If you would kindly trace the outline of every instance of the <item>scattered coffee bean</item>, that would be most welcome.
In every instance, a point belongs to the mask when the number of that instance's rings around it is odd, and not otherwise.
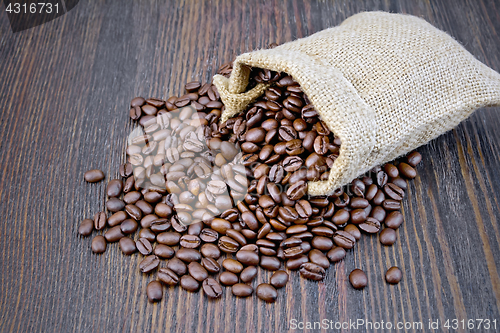
[[[98,235],[93,238],[91,246],[92,251],[97,254],[104,253],[106,250],[107,245],[106,241],[104,237],[100,235]]]
[[[367,277],[365,273],[361,270],[360,269],[356,269],[351,272],[349,276],[349,280],[352,286],[356,289],[362,289],[366,287],[367,285]]]
[[[88,182],[93,183],[98,182],[104,179],[105,177],[104,173],[100,170],[96,169],[95,169],[85,172],[84,177],[84,179]]]
[[[210,298],[219,298],[222,294],[222,288],[218,282],[214,279],[212,278],[208,278],[203,281],[202,286],[204,293]]]
[[[234,296],[241,297],[247,297],[253,294],[253,288],[249,285],[241,283],[237,283],[233,285],[232,284],[231,290]]]
[[[188,291],[193,292],[197,291],[200,287],[200,283],[190,275],[183,275],[180,279],[180,284],[182,288]]]
[[[262,283],[257,286],[256,291],[256,295],[261,299],[267,302],[271,303],[276,301],[278,294],[277,295],[277,290],[270,284],[264,283]]]
[[[318,281],[319,281],[323,280],[326,274],[326,273],[324,268],[316,264],[311,262],[303,263],[300,267],[300,273],[302,277],[313,280]]]
[[[394,266],[390,268],[389,268],[386,273],[385,276],[386,281],[391,284],[395,284],[399,283],[402,278],[402,273],[400,269],[398,267]]]
[[[130,255],[134,253],[137,249],[135,243],[131,238],[127,237],[122,237],[119,241],[119,246],[122,252],[126,255]]]
[[[161,284],[157,281],[152,281],[148,284],[147,289],[147,296],[150,302],[156,302],[160,301],[163,297],[163,289]]]
[[[383,245],[389,246],[393,245],[396,241],[397,237],[396,231],[394,229],[390,228],[386,228],[380,233],[379,237],[380,241]]]
[[[91,235],[91,234],[94,229],[94,221],[89,219],[84,219],[80,224],[78,231],[80,235],[84,236],[88,236]]]
[[[271,277],[270,282],[275,288],[282,288],[285,286],[289,279],[289,276],[287,272],[282,270],[279,270],[275,272],[274,273]]]

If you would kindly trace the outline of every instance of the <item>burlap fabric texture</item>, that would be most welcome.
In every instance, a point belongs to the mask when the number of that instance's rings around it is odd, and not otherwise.
[[[392,160],[411,151],[453,128],[479,107],[500,105],[500,75],[476,59],[449,35],[421,19],[413,16],[380,12],[364,12],[346,19],[340,26],[323,30],[308,37],[284,44],[272,49],[254,51],[240,55],[235,59],[230,79],[216,74],[213,80],[225,105],[225,111],[220,118],[222,122],[247,109],[248,104],[264,93],[268,85],[260,84],[246,92],[250,72],[249,66],[287,73],[297,81],[331,131],[341,138],[341,148],[327,181],[310,182],[308,189],[309,195],[326,195],[376,166]]]

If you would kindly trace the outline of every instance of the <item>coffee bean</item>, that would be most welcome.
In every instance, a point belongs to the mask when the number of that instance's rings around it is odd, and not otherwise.
[[[218,237],[218,233],[216,231],[209,228],[206,228],[201,231],[200,236],[201,240],[205,242],[213,242],[217,241]]]
[[[279,269],[281,265],[281,264],[280,260],[276,257],[267,256],[263,255],[260,259],[260,266],[265,269],[267,270],[274,271]]]
[[[241,250],[236,253],[236,257],[238,261],[245,265],[250,266],[255,266],[259,264],[260,259],[258,254],[252,251],[243,251]]]
[[[118,197],[122,192],[123,188],[123,184],[122,180],[116,179],[114,179],[110,181],[107,186],[107,193],[108,197]]]
[[[356,241],[354,237],[349,233],[345,231],[339,230],[334,234],[333,241],[339,246],[344,248],[345,249],[350,249],[354,247]]]
[[[320,266],[326,269],[330,266],[330,263],[327,257],[320,251],[316,249],[314,249],[309,252],[308,256],[310,261],[315,264]]]
[[[416,172],[414,168],[408,164],[403,162],[398,165],[398,168],[402,176],[406,177],[404,178],[412,179],[416,177]]]
[[[286,264],[286,268],[291,270],[295,270],[299,269],[301,265],[308,262],[309,260],[307,256],[306,255],[302,255],[297,258],[288,260],[287,260]]]
[[[106,208],[111,212],[117,212],[121,210],[125,207],[125,203],[121,200],[117,198],[113,197],[110,197],[106,203]]]
[[[287,283],[289,279],[289,276],[287,272],[282,270],[278,270],[272,275],[270,280],[270,284],[276,288],[284,288]]]
[[[177,276],[175,272],[168,268],[160,268],[157,275],[159,280],[165,284],[171,286],[177,285],[179,281],[179,277]]]
[[[356,289],[362,289],[366,287],[367,285],[367,277],[365,273],[361,270],[359,269],[355,269],[350,273],[349,278],[351,285]]]
[[[93,252],[97,254],[104,253],[106,250],[107,245],[106,241],[104,237],[100,235],[98,235],[94,237],[91,244],[91,248]]]
[[[202,245],[200,249],[201,254],[205,257],[216,259],[218,259],[221,255],[220,249],[214,244],[208,243],[206,243]]]
[[[185,235],[180,238],[180,245],[185,248],[194,249],[199,247],[201,243],[201,241],[199,237],[194,235]]]
[[[108,221],[107,221],[109,226],[112,227],[116,226],[120,224],[128,218],[128,217],[127,213],[123,211],[120,211],[113,214],[113,215],[109,217]]]
[[[160,262],[158,257],[155,255],[148,255],[143,259],[139,265],[140,271],[143,273],[147,273],[151,272],[157,268]]]
[[[360,229],[365,232],[372,234],[374,233],[378,233],[381,227],[380,223],[377,219],[372,217],[368,217],[364,222],[358,225],[359,229]]]
[[[222,272],[219,277],[219,281],[224,285],[229,286],[231,286],[237,283],[238,283],[238,276],[235,274],[231,272],[225,271],[226,272]]]
[[[222,266],[228,271],[233,273],[238,274],[243,270],[243,265],[238,261],[233,259],[227,258],[222,262]]]
[[[410,166],[414,167],[420,163],[422,159],[422,155],[419,153],[415,151],[414,151],[407,156],[407,162]]]
[[[385,219],[384,223],[386,227],[390,228],[395,229],[399,228],[403,221],[403,215],[398,211],[394,211],[390,213],[389,213]]]
[[[159,234],[158,234],[156,238],[158,243],[165,244],[165,245],[174,246],[178,244],[180,240],[181,236],[178,232],[164,232]]]
[[[147,296],[149,301],[152,302],[157,302],[161,300],[163,296],[163,292],[162,285],[157,281],[152,281],[148,284],[147,289]]]
[[[391,284],[395,284],[399,283],[402,278],[402,273],[400,269],[398,267],[394,266],[390,268],[389,268],[386,273],[385,276],[386,281]]]
[[[386,211],[392,211],[399,210],[401,209],[401,205],[400,201],[398,201],[390,199],[387,199],[383,201],[382,206]]]
[[[127,234],[126,235],[134,233],[138,228],[138,224],[135,220],[131,219],[127,219],[120,224],[120,228],[123,234]]]
[[[121,230],[120,227],[121,226],[116,226],[107,230],[104,234],[104,236],[107,242],[111,243],[119,241],[124,235]]]
[[[351,234],[355,239],[357,242],[361,238],[361,234],[358,228],[358,227],[355,226],[357,225],[349,224],[348,225],[344,227],[344,231],[345,231]]]
[[[200,285],[198,281],[191,276],[189,275],[183,275],[180,280],[180,284],[182,288],[188,291],[193,292],[197,291],[200,287]]]
[[[272,303],[276,301],[278,294],[277,295],[277,290],[270,284],[264,283],[262,283],[257,286],[256,291],[256,295],[261,299],[269,303]]]
[[[333,242],[331,238],[322,236],[315,236],[311,241],[311,245],[315,248],[322,251],[329,251],[333,246]],[[333,240],[335,241],[335,237]]]
[[[107,220],[106,213],[104,212],[99,212],[94,215],[94,228],[97,230],[101,230],[106,226]]]
[[[233,239],[227,236],[222,236],[219,240],[218,245],[221,250],[222,251],[228,253],[234,253],[238,250],[239,246],[239,243]]]
[[[242,282],[246,283],[250,283],[257,275],[257,267],[255,266],[247,266],[240,274],[240,278]]]
[[[390,228],[387,228],[383,229],[379,236],[380,242],[384,245],[389,246],[393,245],[396,241],[397,237],[396,231],[394,229]]]
[[[237,283],[233,285],[232,284],[231,290],[234,296],[241,297],[246,297],[250,296],[253,292],[253,288],[249,285],[241,283]]]
[[[212,278],[208,278],[203,281],[202,286],[204,293],[210,298],[217,298],[221,297],[222,293],[222,288],[218,282],[214,279]]]
[[[151,253],[153,250],[152,246],[149,240],[145,238],[139,238],[136,242],[135,244],[137,248],[137,249],[141,254],[145,256],[151,254]]]
[[[320,281],[323,280],[326,274],[324,268],[314,263],[310,262],[305,262],[307,263],[303,263],[300,267],[300,273],[302,277],[316,281]]]
[[[167,264],[167,268],[171,270],[176,274],[179,276],[186,274],[187,270],[187,266],[184,262],[179,259],[175,257],[171,259],[170,259]]]
[[[94,228],[94,221],[89,219],[84,219],[80,224],[78,231],[80,235],[85,236],[89,236],[92,232]]]
[[[389,198],[397,201],[401,201],[404,197],[404,190],[402,189],[398,186],[392,183],[387,183],[384,187],[383,189],[385,193]]]
[[[162,244],[157,244],[154,249],[154,254],[160,258],[165,259],[169,259],[173,257],[175,253],[175,252],[170,246]]]
[[[201,260],[201,256],[200,252],[194,249],[186,248],[181,248],[176,252],[175,256],[185,262],[190,262],[197,261]]]
[[[331,249],[327,254],[328,259],[333,263],[340,261],[344,259],[346,255],[346,252],[344,248],[339,246]]]
[[[201,282],[207,278],[208,278],[208,273],[206,269],[199,263],[195,261],[193,261],[189,263],[188,267],[188,271],[191,276],[196,279],[196,280]]]
[[[131,238],[127,237],[122,237],[119,241],[119,246],[122,252],[126,255],[130,255],[134,253],[137,249],[135,243]]]
[[[202,258],[201,263],[204,268],[210,273],[215,274],[219,272],[220,270],[220,266],[216,260],[212,258],[208,257],[204,258]]]
[[[84,179],[88,182],[93,183],[98,182],[104,179],[105,177],[104,173],[100,170],[96,169],[95,169],[85,172],[84,177]]]

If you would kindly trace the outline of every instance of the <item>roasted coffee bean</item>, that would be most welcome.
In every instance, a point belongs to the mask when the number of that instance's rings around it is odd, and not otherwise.
[[[260,259],[260,266],[265,269],[273,271],[277,270],[280,268],[281,264],[280,260],[276,257],[267,256],[263,255]]]
[[[400,269],[398,267],[394,266],[390,268],[389,268],[386,273],[385,276],[386,281],[391,284],[396,284],[400,282],[402,278],[402,273]]]
[[[277,295],[277,290],[270,284],[264,283],[262,283],[257,286],[256,291],[256,295],[261,299],[269,303],[272,303],[276,301],[278,294]]]
[[[107,242],[111,243],[119,241],[124,235],[121,230],[120,227],[121,226],[116,226],[107,230],[104,234],[104,236]]]
[[[300,273],[302,277],[316,281],[320,281],[324,279],[326,273],[324,268],[316,264],[311,262],[306,262],[308,263],[303,263],[300,267]]]
[[[344,227],[344,231],[345,231],[351,234],[355,239],[358,242],[361,237],[361,233],[357,226],[352,224],[349,224]]]
[[[190,275],[198,281],[202,282],[204,280],[208,278],[208,273],[206,269],[199,263],[195,261],[189,263],[188,267],[188,271]]]
[[[185,248],[194,249],[199,247],[201,243],[201,241],[199,237],[194,235],[183,235],[180,239],[180,245]]]
[[[386,216],[386,211],[380,206],[374,206],[372,210],[370,216],[376,219],[380,222],[382,222],[385,220]]]
[[[330,263],[327,257],[320,251],[316,249],[312,249],[308,254],[309,259],[311,262],[316,264],[326,269],[330,266]]]
[[[293,259],[287,260],[286,263],[286,268],[291,270],[295,270],[299,269],[301,265],[308,262],[309,260],[307,256],[305,255],[301,255],[300,257]]]
[[[233,273],[238,274],[243,270],[243,265],[238,261],[233,259],[227,258],[222,262],[222,266],[228,271]]]
[[[356,269],[351,272],[349,276],[349,280],[352,286],[356,289],[362,289],[366,287],[367,285],[367,277],[365,273],[361,270],[360,269]]]
[[[135,244],[137,248],[137,249],[141,254],[145,256],[151,254],[153,250],[152,246],[149,240],[145,238],[139,238],[136,242]]]
[[[125,210],[128,214],[130,216],[135,220],[137,221],[141,219],[142,217],[142,211],[136,206],[132,204],[129,204],[125,206]]]
[[[337,245],[342,247],[345,249],[350,249],[354,247],[356,241],[354,237],[349,233],[345,231],[339,230],[334,235],[333,240]]]
[[[398,186],[392,183],[387,183],[384,187],[383,189],[388,198],[398,201],[401,201],[404,197],[404,190],[402,189]]]
[[[85,172],[84,177],[84,179],[88,182],[93,183],[98,182],[104,179],[105,177],[104,173],[100,170],[96,169],[95,169]]]
[[[258,271],[256,266],[247,266],[240,274],[240,278],[242,282],[246,283],[250,283],[257,275],[257,273]]]
[[[194,249],[186,248],[179,248],[181,249],[177,250],[175,256],[185,262],[190,262],[197,261],[201,260],[201,256],[200,252]]]
[[[156,302],[160,301],[163,297],[163,292],[162,285],[157,281],[151,281],[147,286],[146,290],[148,299],[151,302]]]
[[[214,244],[208,243],[206,243],[202,245],[200,249],[201,254],[205,257],[213,258],[214,259],[218,259],[221,255],[220,249]]]
[[[334,230],[325,226],[319,226],[312,229],[311,230],[311,231],[314,235],[327,237],[331,238],[332,236],[333,238]],[[321,222],[322,224],[322,221]]]
[[[278,270],[272,275],[270,280],[270,284],[276,288],[284,288],[289,279],[289,276],[287,272],[282,270]]]
[[[179,278],[175,272],[168,268],[160,268],[157,275],[158,279],[165,284],[170,286],[174,286],[178,284],[179,280]]]
[[[180,279],[180,284],[182,288],[188,291],[193,292],[197,291],[200,287],[200,283],[190,275],[183,275]]]
[[[107,186],[107,193],[108,197],[115,197],[119,196],[122,192],[123,188],[123,184],[122,180],[116,179],[114,179],[110,181]]]
[[[231,290],[233,295],[239,297],[246,297],[251,296],[253,292],[253,288],[249,285],[242,283],[237,283],[233,285],[232,284]]]
[[[390,228],[387,228],[383,229],[379,236],[380,242],[384,245],[389,246],[393,245],[396,241],[397,237],[396,231],[394,229]]]
[[[383,201],[382,206],[386,211],[392,211],[399,210],[401,209],[401,205],[400,201],[398,201],[390,199],[387,199]]]
[[[91,244],[91,248],[93,252],[97,254],[104,253],[106,250],[107,245],[106,241],[104,237],[100,235],[98,235],[94,237]]]
[[[216,242],[218,239],[218,234],[215,230],[208,228],[206,228],[201,231],[200,236],[201,240],[205,242]]]
[[[171,270],[176,274],[179,276],[186,274],[187,270],[187,266],[184,262],[179,259],[175,257],[171,259],[170,259],[167,264],[167,268]]]
[[[212,278],[208,278],[203,281],[202,286],[204,292],[207,297],[212,298],[217,298],[221,297],[222,293],[222,289],[221,285],[214,279]]]
[[[231,272],[225,271],[226,272],[222,272],[219,277],[219,281],[224,285],[227,286],[231,286],[237,283],[238,283],[238,276],[235,274]]]
[[[128,216],[124,211],[120,211],[113,214],[113,215],[109,217],[108,221],[107,221],[109,226],[112,227],[116,226],[120,224],[128,218]]]
[[[101,230],[106,226],[107,220],[106,213],[104,212],[99,212],[94,215],[94,221],[93,219],[94,224],[94,228],[97,230]]]
[[[233,239],[227,236],[222,236],[219,240],[218,244],[221,251],[228,253],[234,253],[238,250],[239,246],[239,243]]]
[[[158,234],[156,238],[158,243],[159,243],[171,246],[177,245],[179,243],[181,236],[178,232],[165,232]]]
[[[402,224],[403,220],[403,215],[398,211],[394,211],[390,213],[389,213],[385,219],[384,222],[385,226],[389,228],[396,229]]]
[[[315,236],[311,241],[311,246],[322,251],[329,251],[333,246],[333,242],[331,238],[327,237],[319,236]]]
[[[406,177],[404,178],[412,179],[416,177],[416,172],[414,168],[408,164],[403,162],[398,165],[398,168],[402,176]]]
[[[385,167],[383,168],[386,174],[390,177],[394,178],[399,176],[399,172],[397,167],[394,165],[390,163],[387,164],[383,166]]]
[[[153,242],[156,240],[156,236],[151,230],[147,228],[144,228],[140,230],[138,235],[140,239],[141,238],[144,238],[151,242]]]
[[[110,197],[106,203],[106,208],[111,212],[117,212],[121,210],[125,207],[125,203],[121,200],[117,198],[113,197],[111,199]]]
[[[334,215],[332,219],[332,222],[337,225],[343,225],[348,222],[350,218],[350,214],[348,210],[344,209],[339,209]]]
[[[420,163],[422,159],[422,155],[419,153],[415,151],[414,151],[407,156],[407,162],[410,166],[414,167]]]
[[[327,254],[328,259],[333,263],[337,262],[344,259],[346,255],[346,252],[344,248],[339,246],[331,249]]]
[[[125,255],[130,255],[137,251],[135,243],[131,238],[127,237],[122,237],[119,241],[119,246],[121,250]]]
[[[201,263],[204,268],[210,273],[215,274],[219,272],[221,267],[220,266],[218,262],[215,259],[208,257],[204,258],[202,258]]]
[[[92,232],[94,228],[94,221],[89,219],[84,219],[80,224],[78,231],[80,235],[85,236],[89,236]]]
[[[227,230],[232,228],[232,226],[230,222],[224,219],[219,218],[215,218],[211,223],[211,229],[215,230],[215,231],[224,235],[225,235]]]
[[[173,257],[175,253],[175,252],[170,246],[162,244],[157,244],[154,249],[154,254],[160,258],[165,259],[169,259]]]
[[[355,209],[350,212],[350,219],[353,224],[357,224],[361,223],[365,221],[367,217],[366,211],[362,209]]]
[[[256,253],[252,251],[243,251],[241,250],[236,253],[236,257],[238,261],[245,265],[250,266],[255,266],[259,264],[259,255]]]
[[[143,273],[147,273],[151,272],[157,268],[159,264],[159,258],[155,255],[149,255],[144,258],[139,265],[140,271]]]
[[[359,229],[360,229],[365,232],[372,234],[374,233],[378,233],[381,227],[380,223],[377,219],[372,217],[368,217],[365,221],[358,225]]]

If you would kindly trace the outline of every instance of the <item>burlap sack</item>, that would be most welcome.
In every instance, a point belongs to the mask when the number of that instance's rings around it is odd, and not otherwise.
[[[214,80],[225,106],[225,111],[221,118],[222,122],[246,109],[248,104],[261,95],[268,86],[261,83],[249,91],[245,92],[250,72],[248,66],[268,69],[289,74],[297,81],[331,131],[340,137],[342,143],[338,158],[332,167],[328,181],[309,182],[309,195],[327,195],[374,167],[392,160],[415,149],[456,126],[476,109],[485,106],[500,105],[500,75],[477,60],[450,36],[421,19],[413,16],[380,12],[368,12],[355,15],[344,21],[340,26],[324,30],[308,37],[284,44],[275,48],[246,53],[236,57],[230,79],[216,74]]]

